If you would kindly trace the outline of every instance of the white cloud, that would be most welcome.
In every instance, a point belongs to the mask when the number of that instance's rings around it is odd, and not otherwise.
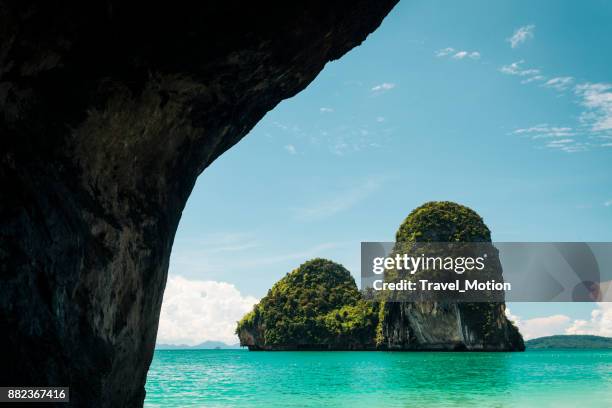
[[[446,47],[448,48],[441,49],[437,51],[436,51],[435,55],[438,57],[443,57],[451,54],[455,51],[454,48],[450,47]]]
[[[543,85],[546,87],[555,89],[558,91],[562,91],[566,90],[570,86],[574,79],[574,78],[570,76],[565,76],[567,77],[556,77],[549,80]]]
[[[524,67],[525,60],[520,60],[500,67],[499,71],[503,74],[522,77],[521,84],[527,84],[533,82],[540,81],[542,87],[554,89],[559,92],[563,92],[573,87],[575,102],[583,108],[580,114],[580,123],[573,128],[539,125],[530,128],[518,129],[511,133],[528,137],[532,139],[538,139],[556,137],[563,137],[564,139],[547,142],[543,147],[556,149],[569,153],[583,152],[597,148],[603,148],[612,147],[612,89],[612,83],[583,83],[573,86],[575,78],[571,76],[563,76],[548,78],[541,74],[539,69]]]
[[[538,337],[549,336],[562,333],[567,329],[571,321],[570,317],[562,314],[552,315],[552,316],[529,319],[521,322],[519,327],[525,339],[537,338]]]
[[[535,25],[526,25],[515,30],[514,34],[506,40],[511,43],[511,48],[516,48],[523,43],[530,39],[534,38]]]
[[[382,92],[390,90],[396,87],[397,86],[393,83],[389,83],[385,82],[384,83],[377,85],[371,88],[371,91],[376,92]]]
[[[544,124],[540,124],[538,125],[527,128],[516,129],[512,134],[528,138],[533,140],[544,139],[547,141],[543,147],[561,150],[567,153],[575,153],[589,150],[590,144],[574,139],[577,135],[576,131],[571,127],[551,126]]]
[[[607,131],[612,130],[612,84],[608,83],[586,83],[575,86],[575,93],[581,98],[579,103],[587,110],[581,116],[581,121],[589,126],[593,132]]]
[[[508,319],[513,322],[518,326],[518,325],[520,321],[520,317],[518,316],[513,314],[508,306],[506,306],[505,310],[505,314]]]
[[[549,126],[548,124],[540,124],[528,128],[524,128],[516,129],[513,134],[529,136],[533,139],[549,138],[554,137],[564,137],[573,136],[575,133],[572,127]]]
[[[499,70],[503,73],[508,75],[523,76],[537,76],[541,73],[539,69],[527,68],[523,68],[522,65],[526,61],[520,60],[507,65],[502,66]]]
[[[550,142],[548,144],[549,147],[555,147],[555,145],[563,145],[569,143],[574,142],[574,139],[558,139]]]
[[[612,199],[610,200],[609,200],[605,202],[604,201],[604,206],[608,207],[612,206]]]
[[[561,137],[565,139],[548,142],[544,147],[557,149],[569,153],[583,152],[599,147],[612,147],[612,104],[612,83],[582,83],[573,87],[576,98],[575,102],[583,108],[580,117],[580,124],[574,128],[549,126],[545,124],[523,129],[518,129],[511,133],[535,139]],[[545,82],[542,86],[562,91],[569,89],[575,78],[570,76],[552,78]],[[502,67],[500,71],[507,74],[523,76],[531,70],[521,68],[522,60],[510,65]],[[521,83],[527,83],[537,79],[538,75],[535,75]]]
[[[555,140],[548,142],[545,146],[549,148],[558,149],[567,153],[574,153],[586,151],[588,150],[589,145],[585,143],[577,142],[573,139],[558,139],[560,140]]]
[[[353,207],[379,190],[386,179],[381,177],[370,177],[362,183],[339,192],[323,201],[315,203],[310,206],[296,209],[295,214],[298,219],[307,220],[319,219],[328,217],[349,209]]]
[[[506,308],[506,316],[516,324],[525,340],[540,337],[561,334],[570,326],[571,320],[568,316],[560,314],[545,317],[541,317],[529,319],[522,321],[520,317],[512,314],[509,308]]]
[[[480,58],[481,56],[480,52],[476,51],[456,50],[451,47],[446,47],[448,48],[441,49],[435,52],[435,55],[440,58],[448,56],[452,56],[453,59],[457,59],[459,60],[467,58],[473,59],[475,60]]]
[[[521,81],[521,84],[525,84],[537,81],[542,81],[546,79],[546,77],[542,75],[535,75],[533,76],[525,79]]]
[[[436,57],[446,57],[446,56],[451,54],[456,51],[455,50],[455,49],[451,47],[447,47],[440,50],[436,51]]]
[[[228,344],[235,344],[238,340],[234,333],[236,322],[252,309],[253,305],[258,301],[255,297],[242,295],[234,285],[224,282],[192,280],[177,276],[170,276],[167,282],[162,305],[157,340],[157,344],[178,344],[195,345],[208,340],[224,342]]]
[[[608,302],[598,302],[596,308],[591,311],[590,320],[578,319],[572,320],[568,315],[558,314],[550,316],[533,318],[522,321],[519,316],[516,316],[511,313],[509,308],[506,309],[506,314],[509,319],[515,322],[525,339],[530,339],[539,337],[563,334],[585,334],[612,337],[612,303]]]
[[[386,119],[384,117],[380,116],[376,117],[376,122],[380,123],[385,122]]]
[[[268,137],[278,139],[281,147],[289,153],[302,154],[301,146],[310,146],[316,149],[323,148],[336,155],[341,156],[369,149],[376,149],[388,142],[396,128],[392,126],[380,126],[380,121],[385,122],[385,117],[375,117],[376,123],[370,118],[365,117],[342,123],[338,123],[328,128],[321,128],[319,123],[306,123],[306,128],[287,123],[271,122]],[[382,95],[384,91],[372,92],[372,98]],[[325,115],[334,115],[329,112]]]
[[[330,113],[334,112],[334,109],[329,107],[322,107],[319,109],[321,113]]]
[[[590,320],[575,320],[570,327],[565,330],[566,334],[585,334],[603,336],[612,336],[612,303],[601,302],[597,304],[598,306],[591,313]]]
[[[460,51],[453,55],[454,60],[455,59],[463,59],[467,57],[473,59],[479,59],[480,57],[480,53],[476,51],[472,52],[464,51]]]

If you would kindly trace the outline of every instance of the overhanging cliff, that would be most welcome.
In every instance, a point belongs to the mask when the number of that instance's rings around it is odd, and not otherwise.
[[[296,94],[310,83],[326,64],[362,42],[381,22],[396,1],[266,2],[216,1],[187,5],[101,1],[71,2],[0,0],[0,333],[0,385],[70,385],[72,406],[127,407],[143,405],[145,377],[151,360],[172,243],[182,211],[198,175],[218,156],[240,140],[277,103]]]

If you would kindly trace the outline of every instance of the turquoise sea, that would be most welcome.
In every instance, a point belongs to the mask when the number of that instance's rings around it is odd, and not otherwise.
[[[423,352],[249,352],[245,350],[157,350],[148,375],[145,407],[369,407],[572,407],[612,407],[612,350],[547,350],[518,353],[445,353]]]

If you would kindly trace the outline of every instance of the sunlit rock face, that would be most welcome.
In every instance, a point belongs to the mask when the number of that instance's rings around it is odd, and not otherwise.
[[[182,210],[197,177],[211,162],[247,134],[263,115],[284,99],[293,96],[313,80],[325,64],[360,44],[381,22],[396,0],[319,2],[305,1],[278,2],[208,1],[188,5],[97,1],[59,3],[0,0],[0,332],[0,383],[4,385],[70,385],[71,406],[122,407],[142,406],[146,374],[151,360],[172,243]]]
[[[507,318],[505,312],[505,304],[500,302],[478,303],[426,302],[387,303],[382,307],[377,340],[380,348],[402,350],[463,350],[486,351],[522,351],[525,347],[522,337],[517,328]],[[399,228],[396,235],[396,241],[401,243],[438,242],[491,242],[490,231],[478,214],[465,206],[450,202],[429,202],[413,210]]]

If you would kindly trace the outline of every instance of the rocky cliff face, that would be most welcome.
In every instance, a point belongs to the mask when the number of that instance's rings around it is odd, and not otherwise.
[[[485,351],[521,351],[525,349],[523,339],[517,328],[505,316],[505,304],[497,302],[481,303],[462,302],[458,303],[433,302],[397,303],[387,303],[381,308],[379,329],[377,336],[379,347],[385,349],[408,350],[462,350]],[[438,242],[491,242],[490,232],[480,216],[469,208],[450,202],[429,202],[412,211],[399,228],[396,235],[396,241],[401,243]],[[500,273],[501,265],[494,269]],[[496,281],[502,281],[503,277],[499,276]]]
[[[380,349],[395,350],[433,350],[456,351],[521,351],[525,349],[522,337],[516,328],[505,318],[505,306],[499,303],[488,305],[470,311],[469,304],[449,303],[421,302],[423,303],[391,303],[386,305],[385,316],[381,324],[383,340],[379,345]],[[492,315],[492,320],[488,322],[480,317],[484,310]]]
[[[380,23],[396,0],[319,2],[307,1],[276,2],[210,1],[186,5],[103,1],[65,2],[0,0],[0,330],[0,385],[69,385],[72,406],[125,407],[142,406],[146,375],[152,356],[172,242],[182,211],[197,177],[211,162],[247,134],[262,116],[280,101],[296,94],[312,81],[328,61],[335,59],[363,41]]]

